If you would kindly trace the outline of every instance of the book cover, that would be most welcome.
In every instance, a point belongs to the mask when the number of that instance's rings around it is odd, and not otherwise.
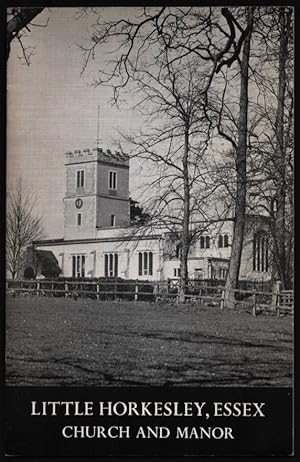
[[[294,69],[294,9],[290,4],[222,5],[205,3],[197,4],[140,6],[124,4],[89,7],[9,6],[7,12],[7,157],[5,352],[4,414],[4,455],[8,457],[173,457],[282,457],[294,455],[294,335],[294,272],[294,160],[293,99]]]

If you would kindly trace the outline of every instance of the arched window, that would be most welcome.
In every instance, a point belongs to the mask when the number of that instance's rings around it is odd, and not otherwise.
[[[253,244],[253,271],[264,272],[268,272],[269,268],[269,240],[267,234],[264,232],[259,232],[254,235]]]
[[[218,237],[218,248],[222,248],[223,246],[223,237],[224,236],[220,235]]]
[[[229,245],[229,239],[227,234],[225,234],[224,237],[224,247],[228,247]]]
[[[210,248],[210,237],[208,236],[200,236],[200,247],[201,249]]]
[[[176,245],[175,253],[175,257],[179,259],[181,254],[181,245],[180,243]]]

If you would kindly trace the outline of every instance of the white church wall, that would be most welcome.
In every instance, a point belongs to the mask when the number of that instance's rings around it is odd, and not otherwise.
[[[156,280],[161,279],[162,269],[162,253],[158,239],[149,239],[140,241],[110,241],[72,242],[65,242],[60,245],[50,244],[44,244],[37,245],[37,249],[42,250],[51,250],[57,259],[62,270],[62,275],[68,277],[72,277],[72,256],[85,256],[85,277],[105,277],[105,254],[118,254],[118,276],[127,279]],[[149,264],[145,268],[143,259],[143,272],[139,275],[139,252],[144,256],[146,252],[148,260],[150,251],[152,254],[152,270],[150,275]]]
[[[62,276],[71,277],[75,271],[75,276],[95,277],[114,276],[117,268],[117,276],[126,279],[153,280],[162,280],[178,278],[180,274],[180,262],[178,256],[180,239],[171,235],[169,230],[159,226],[155,229],[138,229],[129,225],[129,162],[128,158],[112,152],[99,149],[87,150],[78,150],[66,154],[66,196],[64,200],[64,213],[65,217],[64,240],[38,244],[37,248],[43,250],[52,250],[62,270]],[[192,227],[198,231],[197,240],[191,246],[188,264],[189,278],[207,278],[225,276],[230,258],[234,224],[232,220],[211,222],[208,226],[205,222],[194,223]],[[253,270],[253,235],[263,222],[260,218],[247,217],[245,229],[245,239],[242,257],[240,277],[244,279],[258,279],[270,277],[270,273],[264,274]],[[84,172],[82,180],[78,171]],[[111,220],[113,214],[116,219]],[[115,172],[112,177],[111,172]]]

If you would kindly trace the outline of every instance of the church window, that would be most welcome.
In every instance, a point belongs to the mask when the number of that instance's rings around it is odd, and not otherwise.
[[[174,268],[174,277],[180,277],[181,273],[181,269],[179,268]]]
[[[175,256],[178,260],[180,258],[181,254],[181,245],[180,243],[176,245],[175,252]]]
[[[115,215],[112,214],[111,217],[111,221],[110,225],[111,227],[115,227],[116,223],[116,219]]]
[[[210,237],[208,236],[200,236],[200,248],[202,249],[206,248],[210,248]]]
[[[225,234],[224,237],[224,247],[228,247],[229,245],[229,239],[227,234]]]
[[[72,277],[77,277],[77,278],[81,277],[85,277],[85,255],[73,255],[72,258]]]
[[[153,253],[151,252],[139,252],[138,257],[138,273],[140,276],[145,275],[153,275]]]
[[[78,215],[77,213],[77,225],[80,226],[81,226],[82,222],[82,217],[80,212]]]
[[[218,238],[218,246],[219,248],[228,247],[229,245],[229,236],[226,234],[222,235],[219,235]]]
[[[117,277],[118,275],[118,254],[114,253],[108,253],[104,255],[104,265],[105,265],[104,269],[104,273],[105,277]]]
[[[108,184],[109,189],[116,190],[117,188],[117,172],[115,171],[109,171]]]
[[[259,232],[254,235],[253,244],[253,271],[264,272],[268,272],[269,268],[269,240],[267,234],[264,232]]]
[[[77,189],[85,187],[84,186],[84,170],[78,170],[77,173],[76,181]]]
[[[227,275],[227,270],[228,272],[227,268],[220,268],[219,271],[219,275],[220,279],[226,279]]]

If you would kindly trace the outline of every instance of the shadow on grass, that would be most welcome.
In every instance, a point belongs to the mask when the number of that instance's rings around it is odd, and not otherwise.
[[[259,341],[253,342],[230,337],[220,336],[209,334],[190,332],[178,333],[172,334],[165,331],[145,332],[142,333],[133,331],[124,333],[125,332],[118,331],[89,329],[89,333],[93,333],[99,335],[107,335],[118,336],[126,338],[144,338],[156,340],[172,342],[172,341],[184,343],[224,345],[229,346],[236,346],[254,348],[261,348],[272,349],[275,351],[288,349],[293,350],[293,343],[292,339],[287,337],[285,338],[281,337],[280,343],[285,345],[274,344],[274,341],[268,343]]]
[[[164,341],[164,344],[175,341],[180,342],[177,348],[183,348],[184,343],[207,344],[217,346],[217,350],[222,354],[222,346],[235,347],[231,357],[226,353],[226,358],[222,359],[213,355],[206,357],[197,356],[197,349],[195,349],[192,359],[174,356],[175,361],[171,364],[172,358],[167,362],[162,363],[162,359],[157,357],[157,363],[149,362],[144,364],[134,363],[134,357],[127,363],[123,357],[119,362],[114,360],[106,362],[97,357],[91,359],[63,357],[58,358],[50,357],[28,357],[19,359],[12,357],[7,358],[8,369],[7,380],[10,384],[24,384],[24,376],[26,384],[90,385],[130,385],[134,386],[143,385],[177,386],[181,385],[202,386],[239,386],[289,384],[292,380],[292,373],[289,358],[292,351],[291,342],[287,341],[287,346],[281,345],[263,344],[211,335],[196,335],[187,332],[183,335],[167,335],[163,333],[154,334],[149,332],[139,336],[153,340]],[[257,356],[251,357],[251,350],[256,348],[259,352],[263,349],[273,353],[268,360],[262,357],[258,361]],[[279,350],[286,353],[286,358],[282,360],[273,357]],[[126,334],[114,333],[116,337],[120,335],[136,339],[137,333]]]
[[[84,385],[93,386],[110,385],[114,386],[137,385],[177,386],[181,385],[204,386],[237,386],[266,385],[289,386],[292,382],[293,341],[291,319],[264,318],[258,319],[243,313],[226,313],[219,310],[198,309],[193,312],[182,313],[182,308],[176,306],[159,309],[148,305],[120,304],[88,304],[85,308],[80,304],[75,305],[67,300],[40,300],[14,301],[7,313],[7,337],[6,380],[9,385]]]

